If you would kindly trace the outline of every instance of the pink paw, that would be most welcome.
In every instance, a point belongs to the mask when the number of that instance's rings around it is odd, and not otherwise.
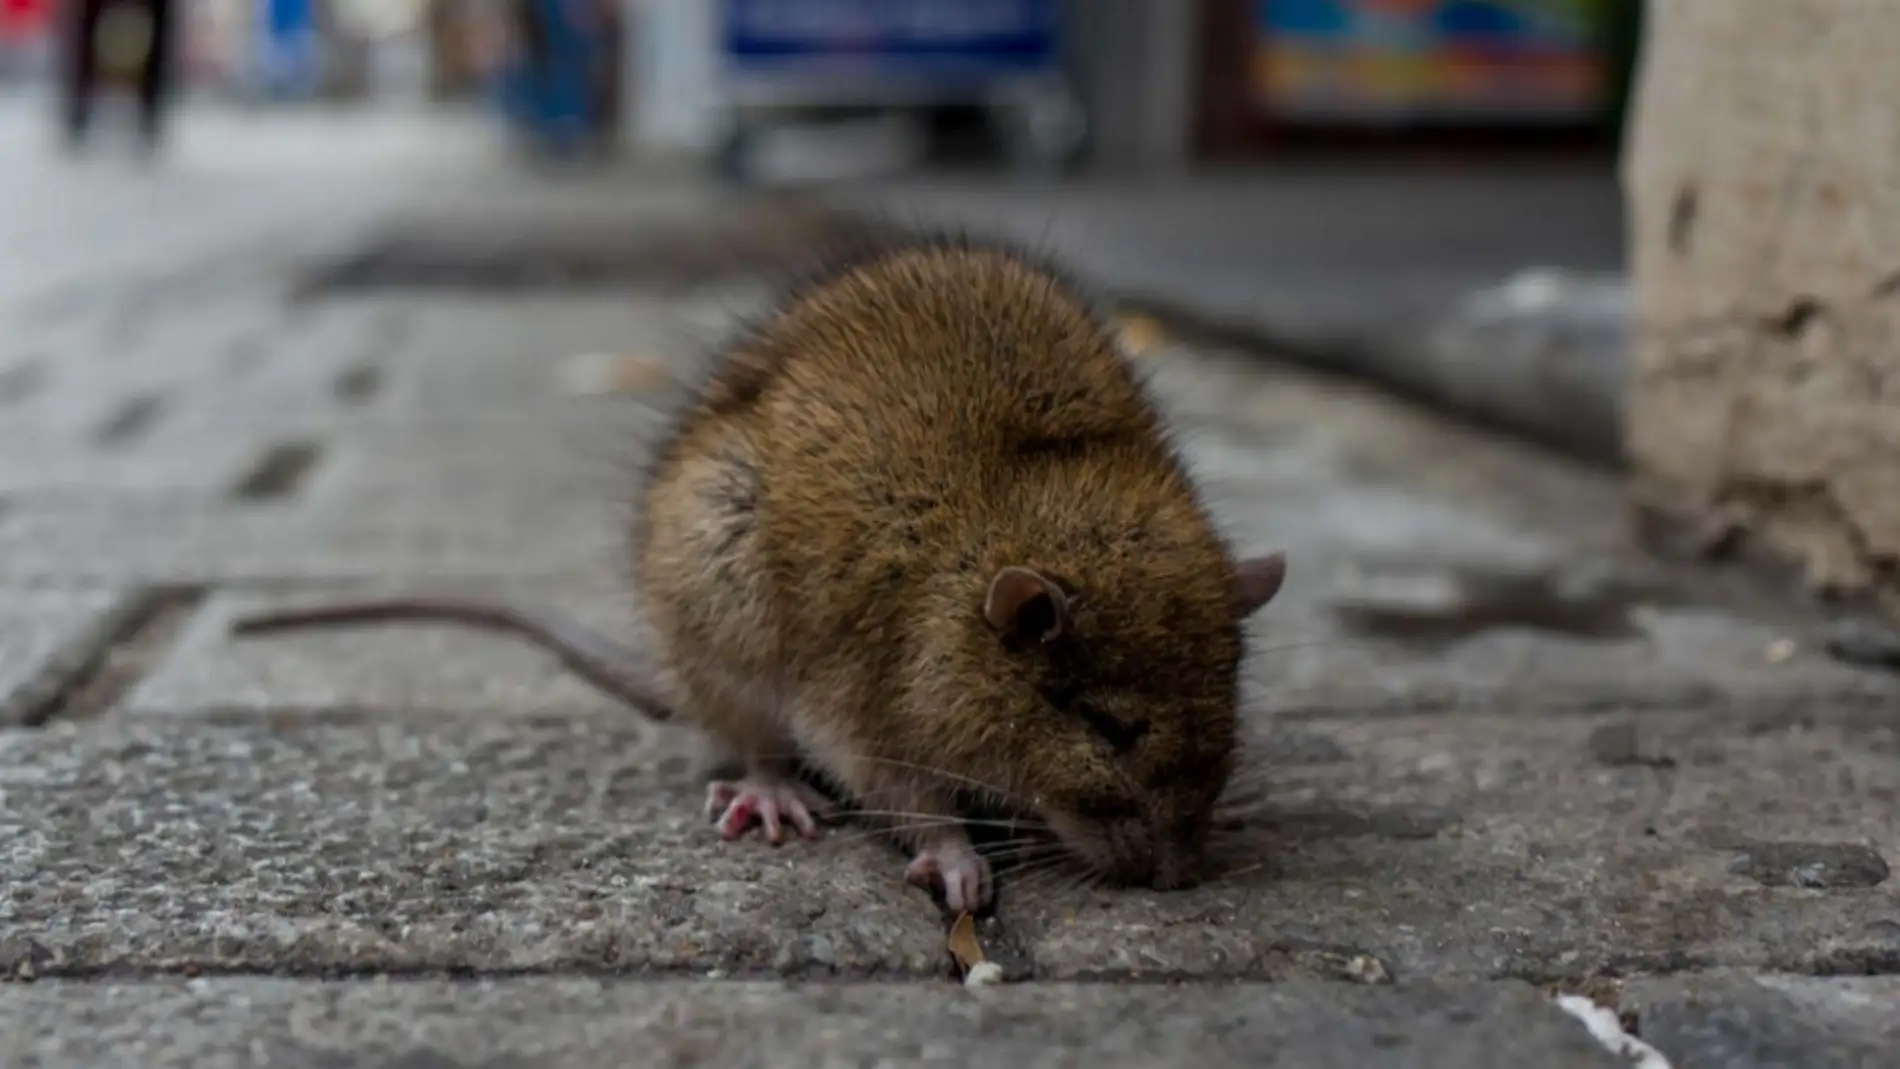
[[[921,849],[906,869],[905,878],[908,883],[930,892],[941,892],[945,906],[952,912],[974,912],[987,905],[992,895],[993,883],[990,865],[967,844],[955,844]]]
[[[706,808],[708,818],[717,822],[723,838],[730,841],[741,837],[755,822],[762,826],[767,840],[774,844],[782,842],[782,821],[788,822],[807,838],[818,838],[818,822],[831,813],[831,803],[815,790],[795,781],[748,778],[740,781],[714,781],[708,785]]]

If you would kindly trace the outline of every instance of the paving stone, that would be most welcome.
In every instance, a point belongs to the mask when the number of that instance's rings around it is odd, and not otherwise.
[[[372,708],[353,725],[269,716],[232,724],[128,715],[8,740],[0,766],[9,794],[12,954],[41,957],[40,972],[88,973],[119,967],[364,970],[550,968],[929,971],[942,936],[930,904],[901,890],[901,855],[844,828],[817,845],[720,844],[702,821],[680,730],[658,730],[633,717],[382,716]],[[1333,740],[1344,759],[1247,769],[1223,818],[1207,883],[1175,894],[1080,889],[1066,872],[1003,878],[1000,945],[1019,948],[1021,967],[1038,978],[1324,978],[1376,984],[1429,977],[1550,979],[1721,966],[1820,972],[1900,967],[1896,888],[1769,888],[1728,869],[1741,830],[1768,841],[1859,842],[1897,856],[1890,815],[1900,789],[1893,724],[1725,727],[1708,715],[1650,716],[1660,750],[1681,756],[1676,769],[1601,768],[1588,751],[1589,718],[1442,717],[1302,724],[1303,732]]]
[[[1900,1043],[1900,979],[1890,977],[1815,977],[1775,974],[1753,977],[1732,973],[1638,980],[1625,986],[1621,1006],[1637,1016],[1643,1038],[1667,1056],[1675,1069],[1870,1069],[1892,1065]]]
[[[1900,699],[1900,680],[1837,663],[1825,654],[1826,630],[1815,618],[1631,554],[1618,519],[1621,507],[1614,480],[1443,424],[1365,392],[1186,349],[1142,361],[1219,524],[1241,551],[1284,550],[1292,565],[1284,591],[1251,625],[1256,641],[1250,683],[1262,702],[1291,713],[1449,708],[1590,709],[1626,704],[1669,705],[1722,698],[1766,703],[1834,697],[1853,703]]]
[[[0,727],[17,725],[21,720],[39,715],[47,703],[78,675],[87,661],[107,643],[115,629],[138,603],[138,595],[126,590],[94,589],[40,589],[0,586]]]
[[[1680,712],[1646,711],[1637,720],[1646,748],[1673,759],[1670,767],[1605,767],[1588,745],[1602,718],[1479,713],[1390,719],[1338,717],[1302,722],[1288,747],[1251,746],[1212,844],[1209,877],[1200,888],[1164,895],[1071,889],[1084,881],[1064,870],[1004,880],[1002,916],[1038,977],[1330,977],[1361,982],[1434,976],[1548,979],[1723,966],[1826,972],[1900,969],[1900,892],[1893,886],[1767,887],[1730,865],[1752,842],[1803,842],[1822,852],[1847,845],[1891,860],[1900,854],[1891,814],[1900,794],[1900,728],[1887,705],[1851,712],[1825,704],[1744,715],[1718,705]]]
[[[532,979],[471,983],[433,981],[328,983],[223,979],[173,983],[14,986],[0,991],[0,1014],[16,1063],[47,1069],[137,1066],[141,1069],[214,1069],[265,1062],[288,1069],[337,1065],[438,1067],[623,1066],[634,1050],[641,1064],[659,1066],[943,1066],[1104,1067],[1172,1064],[1190,1050],[1197,1066],[1299,1065],[1321,1069],[1532,1065],[1568,1069],[1619,1065],[1573,1021],[1525,986],[1438,984],[1360,991],[1319,984],[1225,986],[1216,988],[1030,986],[969,992],[924,985],[793,985],[759,982],[612,982]]]
[[[12,498],[80,492],[104,495],[157,495],[182,494],[221,497],[242,479],[261,451],[258,444],[230,431],[191,436],[171,434],[140,435],[123,442],[103,441],[96,427],[77,434],[40,427],[0,427],[0,493]]]
[[[537,494],[459,494],[432,498],[403,493],[339,495],[317,508],[269,501],[210,509],[193,502],[88,498],[18,505],[0,514],[0,578],[117,581],[205,582],[440,578],[563,577],[618,581],[626,574],[624,540],[628,519],[624,502],[548,498]]]
[[[331,437],[323,448],[323,462],[303,490],[312,501],[355,492],[393,495],[402,493],[451,499],[461,495],[506,493],[599,502],[628,502],[638,485],[650,447],[665,429],[661,413],[648,405],[625,402],[575,405],[528,419],[467,419],[416,423],[384,421]]]
[[[455,624],[395,623],[237,638],[228,633],[233,618],[269,607],[323,604],[359,594],[432,592],[509,598],[556,608],[638,649],[639,616],[625,585],[466,584],[446,586],[439,584],[339,586],[271,592],[233,592],[213,596],[185,629],[169,656],[124,699],[133,712],[170,715],[300,713],[318,716],[378,716],[394,712],[443,711],[507,715],[590,714],[640,716],[565,669],[556,658],[520,638]]]
[[[1255,652],[1248,665],[1248,686],[1258,700],[1291,715],[1388,710],[1401,713],[1427,707],[1451,709],[1586,710],[1628,706],[1664,707],[1723,700],[1758,706],[1834,699],[1855,706],[1900,701],[1900,678],[1837,664],[1816,645],[1794,640],[1801,634],[1717,609],[1628,607],[1613,616],[1630,630],[1627,637],[1581,636],[1507,620],[1491,626],[1468,626],[1461,614],[1450,614],[1445,640],[1409,639],[1404,635],[1371,634],[1343,619],[1337,599],[1347,582],[1312,576],[1310,555],[1307,577],[1287,583],[1287,603],[1271,605],[1252,625]]]
[[[0,887],[0,976],[27,966],[40,976],[86,976],[125,970],[285,973],[570,970],[860,976],[933,976],[947,972],[942,923],[926,897],[903,883],[901,853],[865,837],[841,833],[822,843],[723,843],[702,815],[703,783],[692,768],[690,735],[621,716],[526,720],[477,716],[416,721],[390,717],[353,725],[252,722],[240,726],[122,716],[0,737]]]

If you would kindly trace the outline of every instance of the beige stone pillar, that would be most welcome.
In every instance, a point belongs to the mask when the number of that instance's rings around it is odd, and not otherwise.
[[[1900,0],[1653,0],[1623,175],[1631,206],[1636,353],[1627,406],[1626,441],[1639,502],[1701,524],[1711,538],[1742,538],[1750,546],[1800,562],[1818,589],[1881,593],[1889,610],[1900,616]]]

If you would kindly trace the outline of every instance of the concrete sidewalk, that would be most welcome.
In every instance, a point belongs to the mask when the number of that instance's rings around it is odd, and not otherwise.
[[[1822,624],[1737,577],[1665,566],[1623,546],[1613,478],[1439,421],[1368,389],[1214,347],[1164,339],[1138,357],[1236,542],[1289,550],[1293,577],[1254,636],[1245,770],[1226,806],[1212,880],[1171,895],[1008,880],[981,937],[1012,985],[973,993],[950,979],[943,917],[901,879],[902,857],[847,829],[809,845],[722,844],[700,818],[690,735],[640,721],[515,641],[443,626],[231,640],[223,625],[242,607],[326,597],[347,586],[519,590],[637,639],[622,550],[628,482],[657,423],[649,394],[576,392],[567,356],[630,352],[687,372],[707,337],[757,298],[745,273],[653,270],[684,232],[716,233],[758,206],[708,189],[612,179],[524,180],[472,143],[447,135],[427,152],[299,177],[269,167],[278,206],[195,215],[198,257],[162,273],[156,252],[60,302],[19,288],[0,343],[0,722],[0,977],[0,1063],[49,1067],[705,1065],[1155,1065],[1190,1051],[1200,1064],[1621,1066],[1619,1031],[1593,1034],[1553,993],[1582,993],[1617,1011],[1676,1066],[1887,1065],[1900,1040],[1900,837],[1891,816],[1900,791],[1900,679],[1838,666],[1819,652]],[[389,226],[469,238],[539,220],[582,243],[593,286],[353,285],[285,301],[316,260],[360,249]],[[135,197],[186,205],[189,172],[143,177],[98,172],[124,245],[165,215],[119,211]],[[18,231],[41,200],[26,183],[0,195]],[[315,153],[346,128],[271,133]]]

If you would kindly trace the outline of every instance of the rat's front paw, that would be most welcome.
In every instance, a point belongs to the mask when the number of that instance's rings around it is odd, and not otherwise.
[[[945,906],[953,912],[974,912],[987,905],[992,895],[993,884],[990,866],[967,842],[954,842],[923,847],[905,870],[908,883],[934,893],[941,893]]]
[[[708,785],[706,808],[708,818],[717,821],[723,839],[732,840],[742,836],[755,822],[763,827],[766,839],[775,845],[782,841],[782,821],[790,822],[806,839],[818,838],[818,822],[831,813],[831,803],[815,790],[797,781],[749,777],[738,781],[714,781]]]

